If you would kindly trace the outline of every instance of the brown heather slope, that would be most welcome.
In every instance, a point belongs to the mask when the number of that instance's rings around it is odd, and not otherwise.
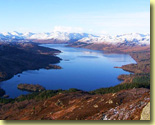
[[[81,91],[66,93],[61,93],[59,94],[44,100],[36,101],[35,99],[31,100],[26,100],[24,101],[5,104],[0,104],[0,119],[11,120],[102,120],[100,119],[107,120],[107,119],[114,120],[139,120],[140,118],[143,107],[145,107],[150,100],[149,89],[139,88],[140,89],[123,90],[119,92],[101,95],[92,95],[86,92]]]

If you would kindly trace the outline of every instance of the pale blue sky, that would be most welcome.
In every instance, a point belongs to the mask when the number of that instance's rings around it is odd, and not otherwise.
[[[44,32],[59,31],[59,30],[71,32],[82,32],[99,33],[118,34],[135,32],[144,33],[150,33],[150,0],[0,0],[0,32],[14,31],[25,32],[31,31],[32,32]]]

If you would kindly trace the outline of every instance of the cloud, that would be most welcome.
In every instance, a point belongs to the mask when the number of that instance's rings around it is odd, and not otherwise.
[[[67,32],[76,32],[80,33],[83,32],[83,28],[79,27],[74,27],[60,26],[55,26],[53,31],[56,32],[56,31]]]

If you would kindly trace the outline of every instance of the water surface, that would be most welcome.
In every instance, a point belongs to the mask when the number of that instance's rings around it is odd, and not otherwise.
[[[17,89],[17,85],[21,83],[38,84],[42,85],[43,86],[47,89],[64,89],[75,88],[88,91],[93,90],[104,87],[108,87],[116,85],[120,83],[121,82],[117,79],[118,75],[123,74],[129,74],[129,72],[123,71],[124,70],[118,68],[114,68],[114,66],[121,66],[126,64],[135,63],[137,63],[127,54],[105,54],[101,51],[98,51],[80,48],[65,47],[65,45],[63,44],[42,44],[41,46],[58,49],[59,50],[63,52],[57,55],[58,56],[63,60],[57,65],[58,65],[62,67],[62,69],[52,69],[48,70],[44,69],[34,70],[25,71],[22,73],[16,75],[12,78],[6,81],[1,82],[0,85],[6,92],[6,94],[10,95],[11,99],[12,98],[16,97],[22,94],[26,94],[30,92],[22,91]],[[17,76],[20,75],[20,77]]]

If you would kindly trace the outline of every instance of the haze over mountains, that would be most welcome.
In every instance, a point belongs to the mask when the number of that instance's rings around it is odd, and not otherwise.
[[[14,31],[15,32],[0,32],[0,40],[3,41],[9,41],[17,39],[17,40],[28,39],[34,40],[35,39],[42,40],[46,40],[50,39],[54,40],[58,40],[66,42],[80,42],[89,43],[93,43],[97,44],[98,43],[115,44],[119,44],[124,43],[128,45],[132,44],[136,45],[140,45],[144,46],[146,45],[150,45],[150,34],[146,34],[134,33],[118,35],[110,36],[112,35],[97,35],[86,33],[77,33],[59,32],[60,31],[54,32],[38,33],[34,33],[30,32],[22,33]]]

